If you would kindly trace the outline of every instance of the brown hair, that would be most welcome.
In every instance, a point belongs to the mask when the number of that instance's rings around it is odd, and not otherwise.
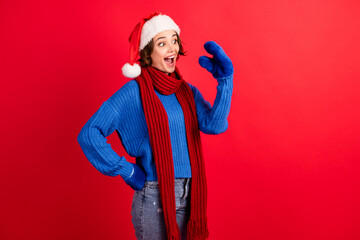
[[[151,66],[152,64],[151,54],[152,54],[154,48],[154,44],[153,40],[151,40],[140,53],[140,63],[142,67],[144,67]],[[176,33],[176,34],[179,46],[178,59],[180,54],[181,55],[185,56],[186,53],[183,48],[182,42],[177,32]]]

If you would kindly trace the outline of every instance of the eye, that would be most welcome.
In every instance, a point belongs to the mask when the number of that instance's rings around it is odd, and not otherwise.
[[[179,40],[175,39],[173,40],[173,44],[177,43],[178,41]]]
[[[164,46],[164,43],[162,42],[157,45],[161,47]]]

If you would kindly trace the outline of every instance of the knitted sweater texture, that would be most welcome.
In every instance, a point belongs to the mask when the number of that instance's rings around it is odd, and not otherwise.
[[[135,80],[131,80],[125,84],[100,106],[100,107],[86,123],[81,130],[77,138],[78,142],[87,158],[94,167],[104,175],[112,176],[116,176],[120,175],[124,180],[128,179],[133,173],[133,165],[123,157],[118,155],[107,141],[106,137],[116,131],[121,141],[124,148],[129,155],[136,158],[136,164],[142,168],[145,172],[147,181],[157,181],[157,174],[155,164],[152,154],[147,126],[143,109],[140,97],[139,86]],[[218,83],[216,98],[212,107],[203,97],[196,87],[189,84],[194,96],[200,131],[207,134],[218,134],[226,131],[228,124],[227,119],[230,109],[233,84],[233,76],[217,79]],[[174,170],[175,178],[191,178],[191,168],[187,145],[184,117],[182,109],[174,93],[167,96],[155,91],[165,109],[168,116],[170,134],[174,165]]]

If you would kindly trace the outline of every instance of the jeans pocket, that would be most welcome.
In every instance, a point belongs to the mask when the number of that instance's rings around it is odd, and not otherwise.
[[[187,178],[184,184],[183,190],[184,189],[182,198],[181,199],[182,202],[184,202],[190,193],[190,190],[191,178]]]

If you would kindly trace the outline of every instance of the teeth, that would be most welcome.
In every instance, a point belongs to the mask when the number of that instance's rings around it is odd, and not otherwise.
[[[170,56],[163,59],[169,64],[173,64],[175,60],[176,55],[174,55]]]

